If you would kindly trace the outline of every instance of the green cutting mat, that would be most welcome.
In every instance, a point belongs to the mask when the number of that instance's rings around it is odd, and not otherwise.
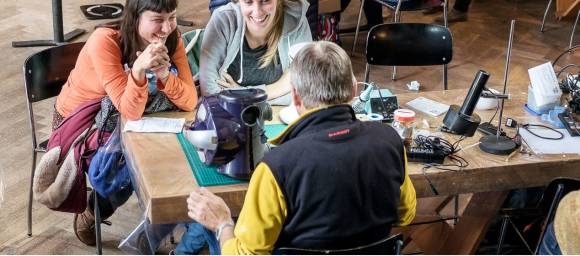
[[[266,136],[268,139],[272,139],[279,135],[287,126],[288,125],[282,124],[269,124],[265,125],[265,132]]]
[[[245,183],[248,181],[237,180],[221,174],[217,172],[217,167],[213,166],[208,166],[203,163],[200,159],[196,149],[190,142],[185,139],[182,133],[178,133],[177,137],[180,143],[189,163],[198,185],[203,187],[210,186],[228,185],[233,184]]]
[[[195,147],[185,139],[182,133],[178,133],[177,138],[180,143],[190,165],[195,178],[199,186],[214,186],[247,183],[247,181],[238,180],[221,174],[217,172],[217,167],[205,165],[200,159]],[[266,136],[270,139],[275,137],[285,129],[286,125],[280,124],[274,124],[272,125],[266,125],[265,128]]]

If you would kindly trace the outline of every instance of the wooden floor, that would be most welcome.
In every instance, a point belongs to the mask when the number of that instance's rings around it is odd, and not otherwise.
[[[26,237],[26,209],[30,170],[30,138],[22,74],[22,65],[26,57],[43,48],[11,48],[11,40],[48,39],[52,37],[51,13],[51,0],[0,0],[0,55],[4,61],[0,70],[0,104],[0,179],[4,185],[4,200],[0,202],[0,254],[91,254],[95,252],[93,247],[86,247],[75,238],[72,226],[72,215],[54,212],[38,204],[34,204],[33,219],[33,238]],[[527,68],[552,60],[567,46],[572,25],[572,20],[555,21],[551,12],[545,33],[538,32],[546,0],[522,0],[518,1],[494,0],[474,0],[469,15],[469,21],[451,25],[454,42],[454,54],[449,71],[449,88],[464,88],[470,85],[475,73],[481,68],[492,74],[490,83],[493,88],[502,85],[509,25],[511,19],[517,19],[509,83],[512,90],[522,90],[528,83]],[[397,94],[405,91],[405,84],[412,80],[419,80],[423,90],[437,90],[442,88],[440,67],[412,68],[399,68],[399,80],[391,81],[388,77],[387,68],[376,67],[372,72],[371,79],[383,87],[393,89]],[[104,253],[111,254],[123,253],[117,247],[120,241],[135,227],[143,216],[133,196],[130,202],[120,208],[112,218],[113,226],[103,226]],[[81,15],[79,5],[109,2],[123,2],[119,0],[98,1],[82,0],[68,0],[63,2],[65,32],[79,27],[91,31],[99,21],[88,21]],[[196,27],[203,27],[208,20],[207,0],[182,0],[178,12],[181,18],[193,20]],[[42,123],[39,136],[45,139],[48,135],[53,101],[49,100],[35,105],[37,119]],[[342,19],[344,28],[355,25],[359,2],[354,0]],[[361,36],[358,52],[353,58],[357,78],[362,79],[364,67],[363,50],[364,44]],[[435,16],[424,16],[418,13],[403,13],[403,22],[431,22]],[[342,39],[347,50],[352,44],[352,35],[344,35]],[[79,41],[88,39],[86,33]],[[184,31],[192,28],[180,27]],[[390,15],[386,9],[385,18]]]

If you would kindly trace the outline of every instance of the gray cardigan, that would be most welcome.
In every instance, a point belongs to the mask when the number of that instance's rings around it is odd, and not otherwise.
[[[215,81],[220,78],[220,72],[226,71],[242,48],[241,46],[245,32],[245,26],[239,5],[236,3],[230,3],[217,9],[212,15],[206,28],[201,48],[200,67],[200,74],[199,72],[201,91],[202,95],[212,95],[220,92],[223,88]],[[308,8],[308,3],[304,0],[285,0],[285,9],[283,30],[283,34],[278,46],[278,52],[283,70],[287,69],[290,63],[289,50],[292,45],[303,42],[308,42],[312,41],[310,29],[305,15]],[[288,94],[270,101],[274,105],[290,105],[291,99],[289,92]],[[243,67],[240,76],[243,77]],[[241,53],[241,60],[243,60],[243,54]]]

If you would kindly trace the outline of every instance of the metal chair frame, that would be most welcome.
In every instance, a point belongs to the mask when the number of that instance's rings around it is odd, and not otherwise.
[[[57,96],[67,79],[70,72],[74,67],[78,54],[84,43],[73,43],[59,46],[43,50],[28,57],[23,66],[24,81],[29,121],[31,130],[32,146],[32,162],[28,208],[28,236],[32,236],[32,212],[33,192],[32,188],[36,164],[37,153],[42,153],[46,152],[47,140],[40,143],[37,141],[35,121],[32,103],[42,101]],[[58,63],[45,63],[45,58],[55,58],[51,55],[58,55],[63,53],[74,57],[74,60],[69,60],[66,66],[54,67],[65,63],[61,60],[57,60]],[[59,69],[61,76],[54,77],[55,73],[50,75],[54,76],[48,78],[46,74],[38,74],[36,70],[40,68],[49,73],[54,70]],[[47,71],[45,69],[53,69]]]
[[[33,54],[27,58],[23,66],[24,81],[29,122],[31,130],[32,150],[31,177],[30,175],[29,196],[27,214],[27,235],[32,237],[32,215],[33,193],[33,186],[36,164],[37,154],[46,152],[48,139],[38,143],[35,118],[32,103],[39,102],[57,96],[66,82],[71,71],[74,67],[79,54],[85,42],[79,42],[77,43],[65,44],[43,50]],[[95,209],[95,229],[97,240],[97,253],[102,255],[102,250],[100,230],[101,217],[97,206]],[[95,197],[97,192],[93,190]],[[98,200],[94,200],[96,205]]]
[[[573,46],[574,38],[576,27],[580,17],[580,8],[577,13],[575,21],[573,24],[573,25],[570,36],[569,47],[567,48],[571,48]],[[553,0],[549,0],[548,4],[545,9],[541,25],[540,30],[540,32],[544,32],[545,23],[547,16],[549,10],[552,4]]]
[[[510,214],[505,214],[502,216],[503,220],[498,241],[498,247],[496,252],[498,255],[502,253],[502,248],[508,224],[512,226],[531,254],[532,253],[537,255],[543,239],[547,225],[553,221],[557,207],[561,199],[569,192],[580,189],[580,180],[568,178],[558,178],[553,180],[552,180],[544,192],[537,208],[529,209],[523,209],[524,212],[529,215],[545,216],[541,223],[541,231],[540,236],[536,245],[535,250],[532,250],[530,245],[527,243],[522,234],[511,220]]]

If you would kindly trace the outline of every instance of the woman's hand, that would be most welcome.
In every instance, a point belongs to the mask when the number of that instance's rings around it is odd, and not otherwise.
[[[166,47],[163,43],[156,43],[158,48],[155,50],[159,53],[158,54],[162,56],[164,61],[163,63],[156,67],[152,67],[150,70],[155,73],[156,77],[161,80],[162,83],[165,84],[170,73],[169,70],[171,64],[170,63],[170,58],[168,54],[168,51]]]
[[[167,77],[168,73],[168,69],[170,65],[170,59],[167,52],[167,48],[161,43],[150,43],[143,52],[137,52],[137,57],[138,56],[133,65],[133,76],[137,75],[139,80],[144,79],[145,75],[145,70],[150,70],[156,73],[157,77],[163,78]]]
[[[217,80],[216,81],[218,85],[225,89],[231,88],[235,88],[240,87],[238,83],[226,72],[223,72],[221,76],[222,76],[222,78]]]
[[[198,188],[192,192],[187,200],[188,208],[188,216],[208,229],[213,231],[217,229],[219,225],[228,222],[233,223],[230,210],[222,198],[215,195],[205,188]]]

